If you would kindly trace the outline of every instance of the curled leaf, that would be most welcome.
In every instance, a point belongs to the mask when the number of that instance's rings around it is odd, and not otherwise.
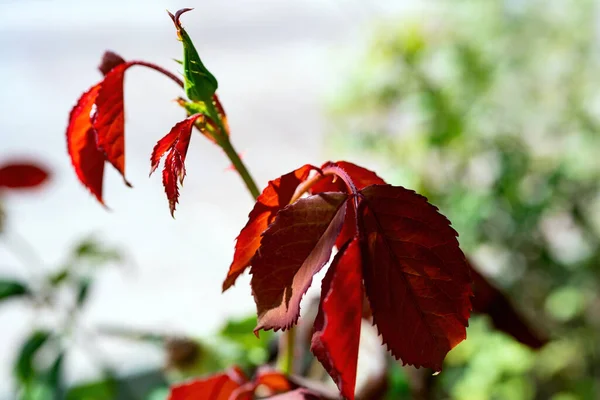
[[[368,186],[376,184],[383,184],[387,183],[374,172],[352,163],[345,161],[339,161],[335,162],[325,162],[320,169],[324,170],[331,167],[340,169],[349,176],[356,189],[360,190]],[[328,175],[316,183],[310,190],[312,194],[331,191],[338,191],[348,193],[348,189],[344,181],[336,175]],[[355,214],[354,207],[348,207],[346,218],[347,222],[343,226],[342,231],[336,241],[336,247],[339,248],[353,238],[356,234]]]
[[[184,52],[182,65],[184,70],[184,87],[186,94],[190,100],[199,101],[210,102],[218,87],[218,83],[216,79],[203,64],[191,39],[180,23],[180,17],[183,13],[193,10],[189,8],[185,8],[177,11],[174,15],[169,12],[169,15],[173,21],[177,30],[178,37],[183,44]]]
[[[279,211],[289,204],[296,190],[301,183],[306,180],[310,172],[314,167],[310,165],[305,165],[270,182],[257,199],[254,209],[250,212],[248,221],[238,236],[236,242],[234,258],[229,270],[228,274],[223,284],[223,292],[231,287],[239,275],[250,265],[250,261],[260,246],[261,240],[261,235],[272,222]]]
[[[100,84],[94,86],[82,95],[72,110],[69,117],[69,122],[66,133],[68,153],[78,178],[83,185],[94,195],[101,204],[105,204],[102,197],[103,187],[103,179],[105,158],[104,152],[98,149],[96,132],[92,125],[90,116],[100,88]]]
[[[260,247],[252,261],[251,273],[252,277],[251,283],[254,297],[257,305],[258,324],[255,330],[264,329],[287,329],[297,322],[300,310],[299,306],[302,297],[312,282],[312,277],[329,261],[333,245],[341,229],[345,217],[347,195],[342,193],[322,193],[301,199],[281,210],[273,222],[263,235]]]
[[[163,155],[168,152],[165,161],[163,172],[163,184],[168,198],[171,214],[173,217],[179,194],[179,190],[178,185],[183,183],[185,175],[185,160],[190,141],[192,128],[197,120],[205,117],[201,114],[195,114],[176,124],[165,137],[159,140],[153,150],[151,157],[151,174],[156,170]]]
[[[13,162],[0,167],[0,188],[17,189],[32,188],[41,185],[48,179],[49,173],[45,168],[35,164],[27,162]]]

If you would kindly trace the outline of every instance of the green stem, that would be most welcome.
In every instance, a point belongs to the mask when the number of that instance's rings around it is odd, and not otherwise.
[[[219,144],[222,148],[230,160],[233,166],[236,170],[244,182],[248,190],[255,200],[260,194],[260,192],[255,182],[244,164],[230,142],[229,138],[224,138],[224,140],[220,140]]]
[[[230,140],[224,125],[215,107],[212,102],[206,102],[207,110],[210,116],[217,124],[222,134],[216,138],[218,144],[223,150],[242,179],[251,195],[255,199],[261,194],[254,180],[243,162],[234,148]]]
[[[216,122],[221,133],[216,138],[217,144],[221,147],[244,182],[248,190],[255,200],[261,194],[254,180],[231,143],[228,134],[217,110],[212,102],[205,102],[209,116]],[[291,327],[286,334],[286,347],[284,352],[280,355],[278,364],[280,365],[284,374],[289,375],[293,374],[294,351],[295,337],[295,328]]]
[[[294,359],[295,337],[295,327],[292,326],[286,333],[286,349],[284,359],[283,371],[285,375],[291,375],[295,372],[293,371]]]

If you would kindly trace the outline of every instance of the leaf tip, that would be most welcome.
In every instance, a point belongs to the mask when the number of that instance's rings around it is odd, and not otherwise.
[[[113,69],[118,66],[122,64],[126,63],[125,59],[116,53],[112,51],[106,51],[103,55],[100,65],[98,67],[99,71],[105,76]]]
[[[222,285],[222,293],[223,293],[233,286],[233,282],[231,281],[231,277],[228,276],[225,280]]]
[[[260,339],[260,330],[264,328],[260,325],[257,325],[257,326],[254,330],[253,332],[256,337]]]
[[[193,10],[193,8],[184,8],[179,10],[173,15],[168,9],[167,12],[168,14],[172,20],[178,30],[181,29],[180,16],[185,13],[189,11]]]

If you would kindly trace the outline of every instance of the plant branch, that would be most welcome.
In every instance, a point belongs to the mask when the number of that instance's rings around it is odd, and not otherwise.
[[[159,72],[168,77],[176,83],[182,88],[184,88],[184,83],[179,77],[167,70],[155,64],[143,61],[137,60],[133,61],[128,62],[132,65],[135,65],[144,66]]]
[[[243,162],[234,148],[229,138],[228,132],[222,120],[220,115],[212,101],[210,102],[206,102],[207,109],[210,118],[218,124],[219,132],[215,138],[218,144],[223,150],[242,179],[251,195],[254,199],[258,198],[260,192],[254,180]]]

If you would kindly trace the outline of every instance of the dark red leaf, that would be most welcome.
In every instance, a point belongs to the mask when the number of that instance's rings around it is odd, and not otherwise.
[[[466,261],[456,238],[457,234],[450,226],[449,221],[421,196],[404,188],[385,185],[372,185],[360,191],[363,199],[359,211],[361,223],[361,249],[363,253],[363,276],[375,323],[392,354],[407,364],[441,370],[443,360],[448,351],[465,339],[470,311],[471,282]]]
[[[353,400],[354,398],[361,322],[363,303],[363,289],[361,265],[361,257],[358,240],[354,239],[341,248],[336,256],[323,281],[320,307],[314,326],[315,331],[312,338],[311,350],[328,372],[345,398]]]
[[[261,243],[261,235],[272,222],[278,211],[287,206],[291,200],[296,190],[301,183],[307,179],[311,170],[316,168],[310,165],[306,165],[296,170],[286,174],[270,182],[259,197],[253,209],[250,213],[248,222],[237,237],[234,258],[229,270],[228,274],[223,284],[223,292],[232,286],[237,278],[250,265],[250,261],[255,254]]]
[[[495,328],[511,336],[518,341],[527,346],[533,349],[539,349],[547,343],[548,339],[535,330],[520,314],[514,307],[506,296],[483,276],[469,263],[470,271],[473,280],[474,296],[472,301],[474,313],[486,314],[490,317],[491,321]]]
[[[101,204],[105,204],[102,197],[103,185],[103,178],[105,158],[104,152],[98,149],[97,145],[96,132],[93,127],[90,116],[95,102],[100,89],[100,84],[94,86],[81,96],[77,103],[70,113],[69,122],[66,133],[68,152],[73,166],[80,181],[97,199]]]
[[[322,165],[321,169],[325,169],[329,167],[337,167],[343,170],[351,179],[357,190],[360,190],[368,186],[375,184],[383,184],[387,183],[374,172],[349,162],[341,161],[336,162],[328,162]],[[323,192],[338,191],[348,193],[345,182],[336,175],[329,175],[320,180],[311,188],[310,192],[314,194]],[[353,207],[349,207],[346,216],[346,222],[343,226],[342,231],[336,242],[336,247],[339,248],[350,240],[356,235],[355,214]]]
[[[328,167],[337,167],[343,170],[351,178],[353,183],[357,190],[360,190],[368,186],[375,184],[383,184],[387,183],[374,172],[349,162],[343,161],[339,161],[335,162],[326,162],[321,168],[322,170]],[[329,175],[321,180],[311,187],[311,193],[315,194],[323,192],[334,191],[348,192],[344,181],[335,175]]]
[[[43,184],[47,179],[49,175],[48,171],[42,167],[29,162],[12,162],[0,167],[0,189],[5,188],[13,189],[32,188]]]
[[[299,315],[300,300],[312,282],[312,278],[329,260],[333,246],[342,226],[345,214],[347,195],[340,193],[322,193],[301,199],[279,211],[274,221],[264,233],[260,246],[251,262],[252,286],[258,314],[258,325],[255,329],[285,329],[296,323]]]
[[[163,183],[169,203],[171,215],[173,216],[179,195],[178,183],[182,185],[185,175],[185,160],[194,124],[198,119],[205,117],[201,114],[195,114],[176,124],[166,136],[159,140],[153,150],[151,157],[151,170],[150,175],[156,170],[163,155],[168,152],[165,161],[163,172]]]
[[[103,55],[101,62],[98,68],[103,75],[105,76],[114,68],[126,62],[121,56],[111,51],[106,51]]]
[[[196,380],[173,387],[168,400],[229,400],[231,395],[241,386],[240,382],[234,379],[227,373],[215,375],[204,379]],[[237,397],[237,400],[251,400],[252,396],[248,394]]]
[[[130,186],[125,177],[125,148],[124,125],[125,120],[124,107],[124,73],[134,63],[123,63],[113,68],[105,77],[101,84],[96,100],[96,111],[92,122],[97,134],[97,141],[98,147],[104,151],[107,161],[111,163],[120,173],[128,186]]]

